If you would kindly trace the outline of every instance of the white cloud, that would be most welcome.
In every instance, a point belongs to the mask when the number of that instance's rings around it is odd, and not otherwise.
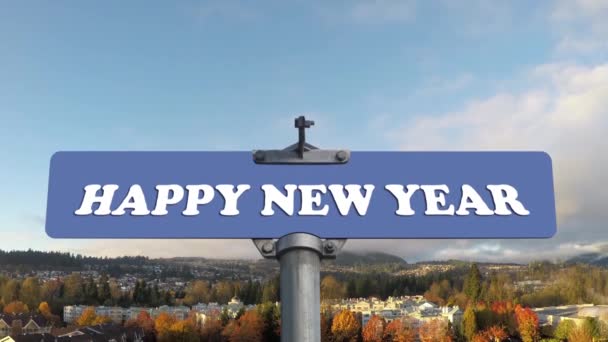
[[[252,240],[224,240],[220,239],[216,240],[202,240],[182,239],[176,240],[154,239],[145,240],[141,239],[125,240],[109,240],[98,239],[94,240],[78,240],[79,250],[86,250],[86,255],[101,256],[140,255],[168,258],[182,256],[216,258],[243,259],[259,258],[260,254],[253,244]]]
[[[578,20],[582,18],[597,18],[601,17],[608,12],[608,1],[604,0],[558,0],[554,8],[552,14],[553,19],[563,21]]]
[[[603,137],[608,128],[608,64],[594,66],[547,64],[534,69],[530,72],[531,89],[520,92],[503,92],[487,98],[471,101],[460,110],[435,116],[419,115],[403,123],[401,127],[389,131],[389,137],[404,150],[546,150],[553,156],[558,209],[560,220],[579,219],[584,215],[598,215],[605,218],[605,211],[601,203],[607,199],[605,192],[597,191],[598,184],[606,184],[608,179],[602,170],[608,166],[608,153],[600,153],[607,150],[608,144]]]
[[[600,253],[606,250],[607,245],[604,243],[583,244],[579,243],[564,243],[558,244],[552,248],[538,248],[538,246],[525,246],[523,250],[514,246],[500,241],[488,242],[476,242],[470,241],[470,244],[466,246],[452,246],[439,250],[434,254],[434,258],[442,260],[455,259],[474,261],[503,262],[508,261],[524,263],[530,261],[531,254],[535,260],[539,260],[562,261],[577,255],[585,253]]]
[[[608,44],[606,38],[608,34],[608,1],[604,0],[561,0],[556,2],[551,15],[552,21],[558,34],[559,40],[556,46],[556,53],[564,55],[587,55],[592,56],[600,52],[604,52],[608,51]]]

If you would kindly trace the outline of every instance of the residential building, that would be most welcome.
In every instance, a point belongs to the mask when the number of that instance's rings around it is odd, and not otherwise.
[[[50,332],[52,327],[51,325],[44,316],[36,314],[0,314],[0,337],[15,334],[33,334],[37,333],[41,334]]]

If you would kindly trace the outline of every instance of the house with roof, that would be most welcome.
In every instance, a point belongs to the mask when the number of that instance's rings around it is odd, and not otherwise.
[[[114,323],[108,323],[99,325],[83,327],[61,335],[57,336],[56,342],[89,341],[102,341],[125,342],[144,342],[144,331],[140,328],[127,328]],[[18,342],[22,341],[16,340]]]
[[[48,333],[38,334],[22,334],[11,336],[5,336],[4,338],[0,338],[0,342],[58,342],[57,337]]]
[[[32,314],[22,313],[20,314],[0,314],[0,337],[2,337],[14,334],[37,334],[50,333],[52,325],[44,316],[37,314]]]

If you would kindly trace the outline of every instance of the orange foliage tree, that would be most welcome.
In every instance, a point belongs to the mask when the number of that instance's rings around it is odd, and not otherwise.
[[[423,323],[419,328],[419,338],[421,342],[449,342],[453,341],[450,329],[447,322],[442,319],[433,319]]]
[[[492,303],[491,308],[495,318],[494,321],[494,325],[502,326],[506,328],[508,334],[515,334],[517,330],[517,324],[514,318],[514,309],[515,305],[509,301],[499,301]]]
[[[4,308],[4,313],[11,314],[16,314],[25,313],[29,312],[29,309],[27,305],[20,301],[14,301],[7,304]]]
[[[517,324],[519,333],[521,338],[523,342],[533,342],[537,340],[539,336],[539,324],[538,317],[534,311],[529,308],[525,308],[519,305],[515,306],[515,317]]]
[[[38,309],[41,315],[45,316],[43,317],[48,317],[52,315],[51,310],[47,302],[44,301],[40,303]]]
[[[39,304],[38,309],[38,310],[42,316],[46,318],[47,320],[53,324],[59,324],[61,321],[60,317],[56,315],[53,315],[49,306],[47,302],[45,301],[44,301]]]
[[[176,323],[176,318],[173,316],[165,312],[161,312],[156,318],[154,322],[154,326],[157,333],[158,340],[169,340],[170,338],[171,328],[174,323]]]
[[[358,337],[358,334],[361,328],[360,322],[354,313],[348,310],[342,310],[334,317],[331,329],[333,335],[336,342],[345,342],[356,341]]]
[[[171,325],[170,330],[169,328],[170,338],[168,341],[196,342],[200,341],[196,327],[193,321],[189,319],[184,320],[180,320]]]
[[[480,332],[473,337],[472,342],[500,342],[506,339],[508,336],[504,329],[498,326],[493,326],[481,332]]]
[[[222,334],[231,342],[261,342],[264,325],[262,318],[256,310],[248,310],[237,320],[232,320],[224,329]]]
[[[107,316],[99,315],[94,319],[92,324],[95,325],[108,323],[112,322],[111,318]]]
[[[376,315],[373,315],[364,327],[362,331],[362,338],[364,342],[382,342],[385,328],[386,324],[384,318]]]
[[[97,318],[94,308],[90,307],[87,307],[83,312],[80,317],[77,318],[76,323],[77,325],[81,326],[85,326],[92,325],[94,320]]]
[[[154,332],[155,327],[155,323],[147,311],[142,310],[135,319],[128,320],[125,324],[125,326],[130,327],[138,327],[142,329],[146,334],[150,334]]]
[[[384,331],[384,340],[391,342],[414,342],[416,339],[416,332],[411,323],[403,318],[394,320],[387,325]]]

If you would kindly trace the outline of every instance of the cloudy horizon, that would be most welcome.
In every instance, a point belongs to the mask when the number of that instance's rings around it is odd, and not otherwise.
[[[607,185],[608,144],[603,136],[608,129],[608,1],[580,0],[539,3],[517,2],[380,0],[331,2],[265,2],[256,7],[241,1],[186,1],[174,6],[146,6],[145,2],[72,5],[11,3],[0,14],[0,39],[4,52],[0,57],[0,136],[2,169],[0,208],[2,249],[60,250],[95,256],[145,255],[152,257],[198,256],[216,258],[256,258],[260,256],[250,240],[52,240],[43,232],[50,155],[59,150],[247,150],[288,146],[297,138],[292,126],[293,117],[304,114],[317,122],[308,134],[310,143],[327,148],[347,147],[352,150],[546,150],[553,158],[559,232],[549,240],[349,240],[345,247],[349,251],[382,251],[410,261],[458,259],[481,261],[526,262],[532,260],[563,260],[582,253],[608,253],[607,211],[602,206],[608,199]]]

